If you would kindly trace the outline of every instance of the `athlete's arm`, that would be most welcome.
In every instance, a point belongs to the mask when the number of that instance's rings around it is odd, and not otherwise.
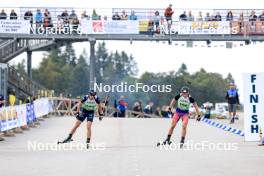
[[[197,104],[195,100],[193,99],[195,98],[190,97],[189,101],[190,99],[190,103],[192,103],[195,109],[197,117],[197,120],[200,121],[201,117],[201,116],[198,105]]]
[[[170,108],[173,109],[173,108],[176,103],[177,102],[175,98],[173,98],[170,103]]]
[[[99,114],[101,117],[103,114],[103,108],[100,101],[98,97],[95,97],[95,100],[98,106]]]
[[[170,108],[173,109],[173,108],[177,102],[180,97],[180,94],[177,95],[172,99],[170,104]]]
[[[200,116],[200,113],[199,108],[196,102],[193,103],[193,104],[196,111],[196,115],[199,116]]]

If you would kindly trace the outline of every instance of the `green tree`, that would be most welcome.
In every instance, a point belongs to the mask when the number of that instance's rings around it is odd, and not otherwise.
[[[86,61],[87,58],[84,50],[83,54],[81,54],[78,60],[77,64],[74,68],[70,74],[69,79],[70,84],[68,87],[68,91],[72,93],[73,96],[77,96],[87,94],[87,93],[89,90],[89,69],[88,65]]]
[[[15,65],[13,65],[16,70],[20,73],[25,74],[27,74],[26,69],[26,63],[25,59],[21,59],[23,60]]]

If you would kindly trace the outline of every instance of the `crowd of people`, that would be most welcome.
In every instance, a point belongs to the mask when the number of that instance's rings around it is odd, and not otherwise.
[[[200,12],[195,11],[195,16],[192,11],[184,11],[178,16],[176,16],[172,8],[172,3],[163,11],[153,9],[151,13],[147,15],[147,9],[146,12],[132,10],[128,10],[129,12],[125,10],[117,10],[112,12],[111,20],[132,20],[147,19],[153,22],[153,26],[154,24],[157,28],[161,22],[166,20],[170,25],[174,21],[249,21],[253,22],[258,21],[264,21],[264,11],[258,14],[253,10],[251,12],[249,16],[247,11],[246,16],[241,9],[240,14],[237,10],[234,14],[231,10],[226,13],[226,15],[224,11],[215,11],[210,14],[209,12],[199,11]],[[79,11],[77,14],[74,9],[69,13],[67,9],[61,12],[56,12],[55,15],[51,15],[49,9],[36,9],[33,14],[32,10],[28,10],[23,14],[17,14],[13,8],[8,15],[3,8],[0,14],[0,20],[7,20],[5,19],[15,20],[19,19],[30,20],[31,24],[35,23],[37,27],[41,25],[44,27],[52,27],[56,23],[57,26],[78,25],[80,24],[80,19],[95,20],[108,20],[110,17],[106,15],[104,16],[98,14],[95,9],[92,10],[92,14],[88,15],[85,9],[78,18]]]

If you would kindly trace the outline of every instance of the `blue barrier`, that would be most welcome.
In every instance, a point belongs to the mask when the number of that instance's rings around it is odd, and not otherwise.
[[[203,117],[201,121],[207,124],[212,126],[223,130],[229,132],[243,137],[244,136],[244,132],[242,130],[234,128],[235,127],[231,127],[224,124],[222,124],[218,122],[216,122],[212,120],[204,118]]]

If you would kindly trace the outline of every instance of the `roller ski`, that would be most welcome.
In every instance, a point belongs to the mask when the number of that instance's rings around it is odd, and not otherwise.
[[[103,117],[103,115],[99,115],[99,121],[102,121]]]
[[[230,121],[230,124],[234,124],[235,120],[235,118],[233,116]]]
[[[70,143],[72,140],[73,142],[72,135],[69,135],[67,138],[62,141],[58,141],[57,144]]]
[[[90,145],[90,138],[87,138],[86,145],[86,149],[89,149]]]
[[[180,142],[180,148],[181,150],[184,146],[184,143],[182,142]]]
[[[170,140],[166,140],[162,142],[158,142],[157,145],[157,147],[161,145],[170,145],[172,142]]]

